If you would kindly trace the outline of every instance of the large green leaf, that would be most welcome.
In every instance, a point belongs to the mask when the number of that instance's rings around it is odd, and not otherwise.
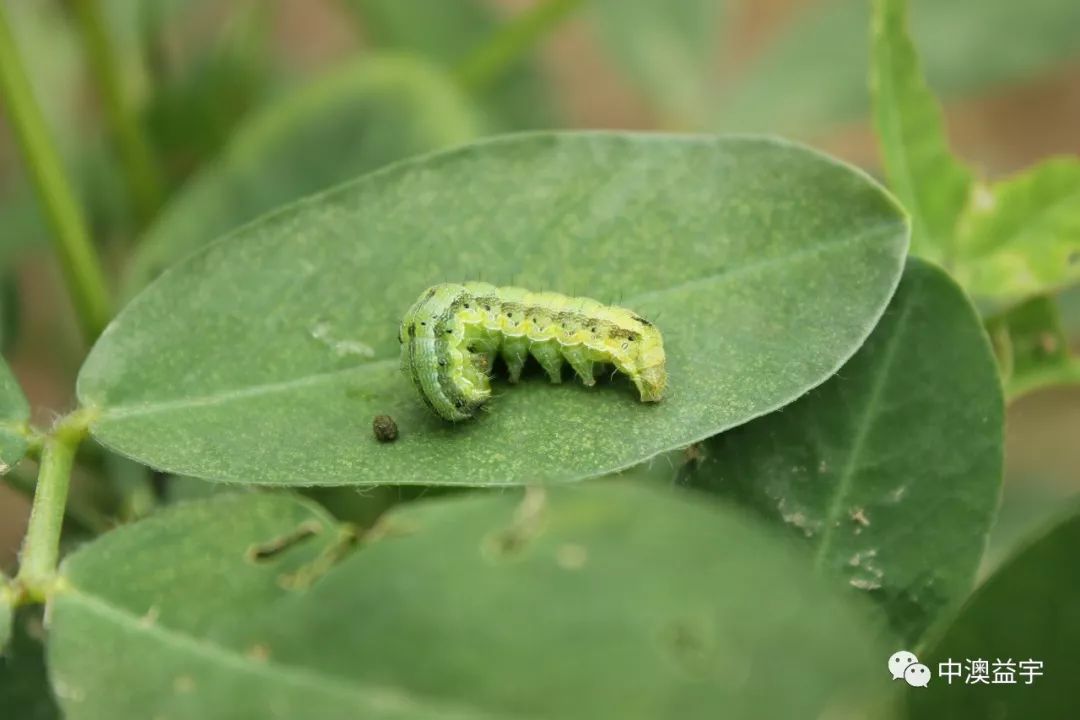
[[[972,295],[1000,302],[1010,302],[1064,287],[1080,280],[1080,159],[1063,157],[1046,161],[1007,180],[982,189],[961,220],[956,275]]]
[[[811,134],[838,122],[858,118],[869,111],[867,84],[869,45],[866,31],[871,15],[869,0],[827,0],[823,2],[806,3],[748,68],[723,106],[718,124],[725,129]],[[1074,30],[1080,22],[1080,3],[1065,0],[912,0],[913,33],[932,85],[947,97],[969,96],[1001,84],[1028,79],[1080,54],[1080,35]]]
[[[718,0],[683,0],[673,3],[654,0],[593,0],[590,4],[599,35],[629,77],[672,123],[702,129],[709,120],[709,99],[714,96],[718,79],[714,72],[719,33],[726,3]]]
[[[946,717],[953,718],[1074,718],[1076,713],[1076,679],[1080,674],[1080,657],[1075,650],[1080,644],[1080,565],[1076,561],[1076,549],[1080,544],[1080,513],[1074,508],[1066,519],[1050,529],[1004,565],[980,587],[955,620],[937,637],[923,659],[937,675],[925,691],[908,694],[910,718]],[[968,684],[965,680],[971,669],[971,661],[979,659],[988,662],[990,684]],[[1042,663],[1041,676],[1023,677],[1019,663],[1031,660]],[[1007,666],[996,664],[1011,662],[1013,684],[994,682],[1008,678]],[[941,669],[960,671],[959,679],[942,676]],[[942,663],[958,663],[958,667],[942,667]],[[995,675],[1000,668],[1006,671],[1003,677]]]
[[[966,203],[971,190],[972,176],[953,156],[949,150],[940,107],[925,82],[914,47],[907,33],[907,0],[875,0],[874,9],[871,84],[873,93],[875,126],[890,187],[912,215],[912,252],[936,261],[949,263],[955,255],[955,234],[958,218]]]
[[[326,515],[284,495],[250,494],[184,505],[103,537],[64,562],[65,586],[52,604],[48,663],[67,718],[227,717],[408,718],[713,718],[720,707],[730,717],[816,717],[828,708],[866,717],[888,682],[877,629],[864,611],[814,577],[798,551],[735,513],[633,485],[605,482],[569,490],[489,495],[414,504],[387,516],[376,535],[308,587],[285,581],[316,565],[335,533]],[[253,562],[253,548],[271,556]]]
[[[900,637],[915,639],[942,610],[963,598],[969,590],[995,514],[1001,484],[1003,408],[995,363],[977,315],[958,287],[938,268],[912,261],[884,317],[867,342],[833,379],[783,410],[712,439],[706,446],[706,457],[689,476],[689,483],[731,497],[790,527],[813,547],[816,568],[836,573],[883,605]]]
[[[346,0],[361,19],[363,32],[377,47],[406,51],[428,59],[447,70],[458,67],[497,32],[502,22],[489,3],[479,0],[457,0],[433,4],[428,0]],[[493,84],[478,93],[478,99],[496,129],[505,130],[536,129],[551,127],[553,123],[552,103],[536,63],[527,56],[513,62]]]
[[[79,374],[79,400],[97,413],[90,430],[104,445],[159,468],[212,479],[285,484],[404,483],[477,485],[575,479],[610,472],[728,428],[787,403],[829,376],[867,337],[896,285],[906,247],[907,227],[895,203],[865,176],[818,154],[776,140],[586,133],[512,136],[396,166],[252,223],[174,268],[133,301],[106,330]],[[572,383],[556,387],[533,377],[513,389],[500,385],[491,412],[469,423],[447,424],[425,408],[398,369],[397,326],[404,311],[426,287],[441,281],[475,279],[617,299],[657,322],[665,337],[671,390],[664,402],[643,406],[623,380],[591,389]],[[391,414],[402,431],[397,443],[375,443],[370,426],[376,414]]]
[[[0,474],[5,473],[17,464],[27,451],[29,430],[29,406],[17,381],[4,361],[0,358]]]
[[[341,69],[270,106],[239,129],[221,161],[192,181],[148,232],[131,267],[128,282],[132,289],[141,288],[163,269],[196,248],[281,205],[399,159],[470,139],[475,133],[470,110],[450,82],[440,72],[420,60],[394,56],[370,57]]]

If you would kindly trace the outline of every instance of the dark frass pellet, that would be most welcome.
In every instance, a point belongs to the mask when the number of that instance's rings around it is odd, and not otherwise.
[[[373,420],[373,432],[376,440],[383,443],[392,442],[396,440],[398,436],[398,428],[393,418],[387,415],[376,415]]]

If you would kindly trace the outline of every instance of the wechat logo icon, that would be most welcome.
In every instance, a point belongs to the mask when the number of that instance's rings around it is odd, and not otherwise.
[[[895,653],[888,659],[888,670],[894,680],[902,679],[913,687],[927,687],[931,678],[931,672],[928,666],[919,663],[917,656],[906,649]]]

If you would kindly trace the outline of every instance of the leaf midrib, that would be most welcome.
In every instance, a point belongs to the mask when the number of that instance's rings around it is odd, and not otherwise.
[[[842,509],[851,490],[854,477],[874,418],[878,413],[882,395],[893,366],[900,341],[915,303],[909,295],[901,310],[895,326],[882,355],[882,359],[865,403],[848,458],[841,473],[833,499],[824,518],[825,522],[817,549],[814,555],[814,569],[820,571],[829,552]],[[917,290],[911,289],[912,295]]]
[[[431,717],[458,718],[462,720],[493,720],[496,716],[469,708],[451,708],[420,702],[389,686],[355,684],[318,674],[309,669],[272,660],[253,660],[233,650],[155,623],[147,623],[133,613],[96,596],[91,595],[68,586],[60,597],[63,601],[72,602],[100,618],[142,633],[153,635],[163,643],[185,653],[198,655],[227,668],[257,675],[263,675],[277,682],[285,681],[312,688],[327,695],[338,696],[372,710],[393,712],[395,717],[414,718],[413,712],[422,711],[431,713]],[[378,706],[388,700],[400,706],[392,709]],[[512,720],[512,716],[500,714],[498,720]]]
[[[279,381],[220,391],[204,396],[113,406],[102,406],[94,426],[103,421],[123,419],[197,407],[209,407],[232,400],[259,396],[314,385],[359,371],[396,364],[399,360],[389,358],[366,362],[361,365]],[[653,291],[648,291],[632,297],[626,303],[630,305],[697,285],[719,281],[723,282],[745,275],[789,263],[797,263],[857,242],[865,242],[903,227],[903,221],[896,218],[882,221],[836,240],[820,243],[793,253],[750,262],[733,269],[718,272]]]
[[[374,367],[386,367],[397,363],[397,359],[383,359],[336,370],[306,375],[290,379],[219,391],[208,395],[109,407],[103,408],[97,420],[123,419],[138,416],[154,414],[171,410],[213,406],[232,400],[260,396],[313,385]]]

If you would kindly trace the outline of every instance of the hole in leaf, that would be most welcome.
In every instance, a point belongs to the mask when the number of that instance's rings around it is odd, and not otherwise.
[[[504,557],[518,554],[526,545],[528,538],[523,534],[512,529],[506,529],[492,535],[487,539],[486,544],[489,554],[498,557]]]
[[[685,619],[678,619],[666,625],[661,632],[661,642],[667,653],[682,670],[691,675],[700,675],[708,672],[712,667],[712,643],[707,628],[700,623],[695,623]]]
[[[329,542],[325,546],[314,559],[303,565],[294,572],[283,574],[278,579],[278,585],[287,590],[302,590],[308,588],[331,570],[349,554],[358,543],[359,535],[353,526],[346,524],[338,528],[334,539]]]
[[[293,547],[313,537],[322,531],[322,527],[316,520],[309,520],[302,523],[292,531],[286,534],[262,543],[253,545],[247,549],[246,558],[252,562],[264,562],[269,561]]]
[[[515,510],[513,519],[510,525],[487,535],[483,541],[480,551],[488,558],[494,560],[506,559],[517,555],[540,533],[543,514],[546,508],[546,495],[542,488],[531,486],[526,488],[524,497]]]

